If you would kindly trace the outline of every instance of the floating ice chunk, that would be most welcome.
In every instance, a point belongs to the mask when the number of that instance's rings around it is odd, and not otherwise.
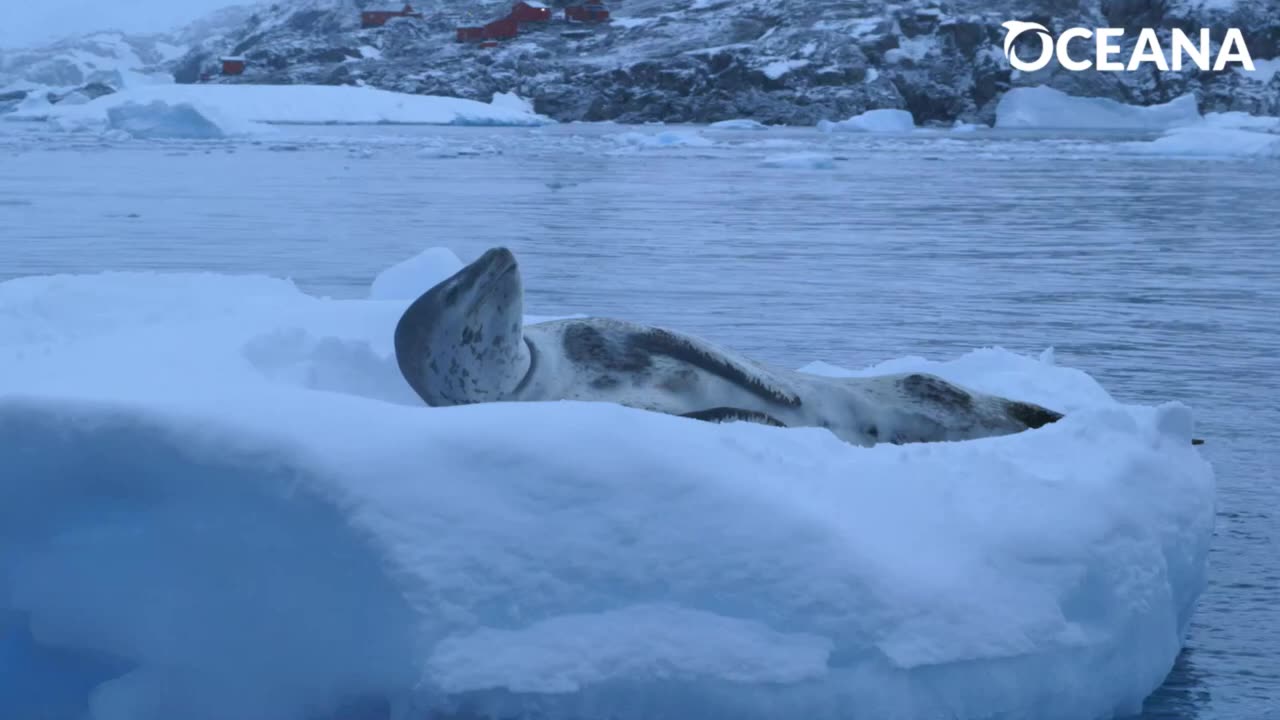
[[[1195,95],[1187,94],[1165,104],[1150,106],[1138,106],[1128,105],[1106,98],[1072,96],[1047,86],[1015,88],[1004,94],[997,107],[996,127],[1006,129],[1056,129],[1161,130],[1198,123],[1201,119]]]
[[[108,132],[121,131],[136,139],[220,139],[226,135],[221,127],[190,104],[184,103],[173,105],[159,101],[145,105],[129,103],[107,109],[107,120]]]
[[[969,442],[851,448],[824,430],[709,424],[601,403],[498,403],[449,408],[406,407],[388,396],[390,341],[406,295],[424,290],[422,275],[387,301],[318,299],[279,279],[130,273],[23,279],[0,283],[0,650],[0,690],[0,717],[22,717],[45,688],[86,709],[76,720],[268,720],[345,717],[338,708],[372,697],[418,718],[447,713],[503,717],[844,718],[851,707],[876,718],[1107,717],[1136,710],[1172,667],[1202,589],[1214,519],[1214,472],[1190,444],[1187,409],[1121,405],[1087,374],[995,348],[943,362],[906,357],[854,372],[826,365],[806,369],[836,375],[927,371],[971,388],[1044,404],[1068,415],[1043,429]],[[5,685],[8,666],[20,669],[21,685]]]
[[[515,100],[500,98],[493,104],[458,98],[415,95],[355,86],[174,84],[132,87],[76,107],[19,108],[12,116],[17,119],[49,119],[71,114],[81,117],[94,115],[104,119],[109,109],[132,103],[146,105],[159,101],[172,105],[190,103],[207,116],[215,115],[226,121],[298,124],[372,124],[387,123],[453,125],[502,125],[533,126],[553,122],[522,107],[513,107]]]
[[[463,263],[451,250],[441,247],[431,247],[415,256],[385,269],[376,276],[370,287],[369,298],[373,300],[414,300],[437,284],[455,273],[463,267]]]
[[[709,125],[710,128],[724,130],[768,130],[769,126],[752,119],[742,118],[714,122]]]
[[[825,132],[863,132],[888,133],[909,132],[915,128],[915,124],[912,114],[906,110],[888,109],[878,109],[868,111],[843,121],[835,122],[822,120],[818,125],[819,129]]]
[[[831,169],[835,167],[835,161],[833,157],[826,154],[814,152],[803,152],[799,153],[780,154],[769,156],[762,160],[760,164],[765,167],[780,168],[809,169]]]
[[[1237,111],[1232,112],[1212,113],[1206,114],[1203,119],[1203,125],[1207,127],[1264,130],[1280,130],[1280,117],[1264,116],[1259,116]]]
[[[615,142],[629,146],[639,148],[682,147],[705,147],[714,145],[714,142],[693,131],[664,131],[654,134],[633,131],[612,136]]]
[[[1280,158],[1280,134],[1227,127],[1183,127],[1171,131],[1153,141],[1126,143],[1128,149],[1145,154],[1203,158]]]

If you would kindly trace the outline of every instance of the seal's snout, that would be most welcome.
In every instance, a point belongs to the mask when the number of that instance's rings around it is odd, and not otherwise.
[[[496,247],[487,251],[477,260],[476,265],[496,274],[504,273],[517,266],[517,262],[513,253],[507,247]]]

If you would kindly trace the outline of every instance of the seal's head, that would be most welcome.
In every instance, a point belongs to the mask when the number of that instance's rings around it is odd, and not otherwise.
[[[516,259],[507,248],[494,248],[421,296],[402,315],[395,332],[395,353],[401,372],[410,385],[429,405],[440,406],[504,400],[516,387],[529,371],[530,357],[523,336],[522,284]]]

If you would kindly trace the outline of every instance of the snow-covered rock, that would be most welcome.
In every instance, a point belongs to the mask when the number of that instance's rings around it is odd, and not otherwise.
[[[1120,404],[1084,372],[994,349],[940,362],[907,357],[854,373],[827,366],[805,368],[832,375],[923,370],[975,388],[1060,408],[1067,417],[1041,430],[970,442],[860,448],[841,443],[825,430],[709,424],[605,404],[531,402],[428,409],[416,401],[396,370],[390,343],[404,300],[328,300],[307,296],[285,280],[205,274],[108,274],[17,279],[0,287],[0,716],[77,720],[327,720],[356,717],[846,718],[850,707],[874,718],[1104,718],[1136,711],[1173,665],[1204,581],[1215,516],[1213,471],[1190,443],[1192,411],[1178,404],[1147,408]]]
[[[738,117],[765,123],[810,125],[878,109],[907,109],[920,125],[994,122],[997,102],[1008,89],[1046,85],[1074,96],[1101,97],[1139,105],[1159,105],[1193,93],[1205,110],[1280,115],[1280,4],[1265,2],[1079,2],[1001,0],[940,6],[932,0],[915,0],[887,5],[880,0],[750,0],[675,4],[643,0],[612,8],[612,21],[598,25],[568,25],[558,16],[545,26],[527,27],[518,39],[490,49],[454,42],[456,27],[494,20],[510,11],[510,0],[478,0],[463,4],[434,0],[415,4],[423,19],[398,19],[379,29],[361,29],[358,14],[367,4],[344,0],[286,0],[280,3],[228,9],[161,39],[127,38],[125,47],[108,37],[76,40],[109,58],[87,64],[76,44],[0,56],[0,94],[16,89],[71,90],[94,78],[116,78],[121,73],[175,79],[182,83],[364,85],[403,93],[460,97],[487,102],[497,94],[511,93],[535,100],[538,112],[560,120],[695,123]],[[1257,69],[1218,73],[1137,71],[1129,73],[1069,72],[1055,65],[1036,73],[1013,73],[1003,55],[1004,21],[1029,18],[1056,27],[1210,27],[1219,42],[1225,27],[1242,28]],[[220,76],[220,56],[245,56],[249,66],[242,77]],[[13,101],[0,100],[0,112]]]
[[[327,0],[289,0],[257,11],[238,31],[227,34],[220,43],[204,43],[174,67],[180,81],[196,81],[204,73],[217,82],[336,84],[360,83],[401,92],[464,97],[486,101],[497,92],[535,99],[539,112],[561,120],[698,123],[737,117],[772,124],[814,124],[823,119],[846,118],[875,109],[906,109],[918,124],[992,123],[999,98],[1012,87],[1046,85],[1072,95],[1105,97],[1139,105],[1158,105],[1192,93],[1200,98],[1204,110],[1280,114],[1280,89],[1272,85],[1280,44],[1280,4],[1259,2],[1226,4],[1171,0],[1164,2],[1062,2],[1055,0],[968,2],[941,6],[931,0],[915,0],[887,5],[879,0],[752,0],[671,4],[645,0],[613,6],[611,23],[567,26],[558,17],[546,26],[526,28],[518,39],[490,49],[452,41],[456,27],[496,19],[510,10],[507,0],[480,0],[462,5],[436,0],[420,5],[423,20],[398,20],[378,29],[360,29],[356,3]],[[1019,18],[1046,22],[1052,27],[1209,27],[1220,41],[1224,27],[1241,27],[1259,67],[1254,73],[1130,73],[1068,72],[1055,65],[1035,74],[1013,73],[1002,53],[1003,22]],[[242,78],[218,78],[217,57],[229,53],[246,55],[250,66]]]

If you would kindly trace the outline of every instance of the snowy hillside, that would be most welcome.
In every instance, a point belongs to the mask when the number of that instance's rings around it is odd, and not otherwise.
[[[999,97],[1012,86],[1047,84],[1075,95],[1100,96],[1132,104],[1160,104],[1191,92],[1199,97],[1203,110],[1280,114],[1280,81],[1267,60],[1280,56],[1280,6],[1274,3],[1180,0],[1165,3],[1037,0],[1030,2],[965,0],[888,3],[878,0],[700,0],[684,3],[632,0],[610,4],[614,19],[605,26],[570,25],[560,18],[541,26],[530,26],[517,38],[490,50],[454,42],[455,28],[494,20],[510,10],[509,1],[485,0],[464,4],[433,0],[415,4],[423,19],[396,19],[383,28],[360,29],[359,11],[400,5],[369,0],[291,0],[260,11],[222,43],[205,43],[175,67],[179,82],[197,82],[203,74],[218,82],[343,84],[364,83],[397,91],[487,100],[495,92],[513,92],[536,99],[538,111],[560,120],[709,121],[746,117],[769,123],[813,124],[878,108],[909,109],[917,122],[992,121]],[[1131,73],[1068,73],[1054,66],[1033,75],[1013,76],[1001,51],[1006,19],[1033,19],[1051,27],[1194,27],[1241,27],[1260,69],[1254,73],[1160,73],[1147,69]],[[248,56],[250,68],[238,79],[219,79],[217,60],[222,53]]]
[[[65,99],[83,101],[126,88],[173,82],[171,68],[176,61],[206,43],[213,47],[227,43],[226,34],[242,25],[249,13],[245,7],[235,6],[214,13],[185,27],[163,34],[131,34],[106,30],[88,35],[66,38],[44,46],[13,49],[0,49],[0,114],[14,108],[29,95],[37,94],[56,104]]]

